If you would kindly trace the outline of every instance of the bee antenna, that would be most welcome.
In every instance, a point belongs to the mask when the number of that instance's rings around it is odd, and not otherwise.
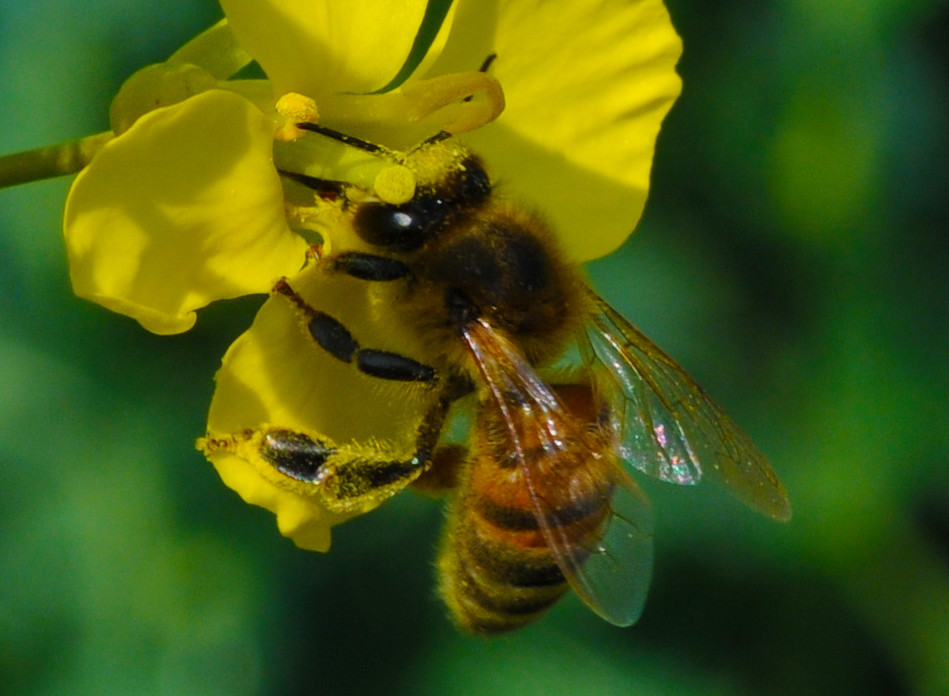
[[[298,128],[330,138],[345,144],[382,157],[388,159],[395,159],[391,150],[379,145],[335,130],[312,122],[301,122],[296,124]],[[419,143],[413,150],[417,150],[429,145],[438,143],[453,137],[453,133],[442,130]],[[497,53],[491,53],[485,58],[478,71],[483,73],[487,72],[497,57]],[[472,96],[468,96],[463,101],[470,101]]]
[[[441,142],[453,137],[453,133],[443,130],[424,140],[412,149],[420,149],[426,146]],[[497,57],[497,53],[491,53],[485,59],[477,71],[485,74],[489,69]],[[473,98],[470,95],[462,100],[469,103]]]
[[[426,146],[438,143],[453,137],[453,133],[443,130],[424,140],[415,147],[414,150],[420,149]],[[478,70],[478,72],[487,73],[491,66],[497,57],[497,53],[491,53],[484,60]],[[469,95],[461,101],[468,102],[472,101],[472,96]]]
[[[392,157],[391,153],[387,148],[354,136],[348,135],[315,123],[309,122],[303,122],[296,124],[298,128],[314,133],[319,134],[345,144],[388,159]]]
[[[497,53],[493,52],[487,56],[479,68],[477,72],[487,73],[493,63],[497,58]]]
[[[438,143],[451,138],[453,135],[451,132],[443,130],[427,138],[414,147],[413,150],[417,150],[430,145]]]
[[[312,122],[302,122],[295,125],[300,129],[321,135],[391,161],[400,162],[400,158],[397,154],[385,147]],[[430,145],[438,143],[453,137],[453,133],[446,131],[441,131],[427,138],[412,148],[412,152]]]

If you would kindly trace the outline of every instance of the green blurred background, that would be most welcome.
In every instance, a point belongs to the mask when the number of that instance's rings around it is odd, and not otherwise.
[[[485,641],[456,634],[433,593],[432,561],[442,516],[438,504],[410,493],[336,531],[330,555],[306,554],[278,535],[270,513],[242,504],[191,446],[202,430],[214,372],[226,347],[250,322],[259,300],[251,298],[208,309],[190,334],[161,338],[70,294],[59,228],[67,180],[0,191],[0,689],[2,694],[722,694],[949,694],[949,432],[944,401],[949,391],[949,221],[947,217],[949,142],[949,3],[938,0],[771,0],[668,0],[686,48],[680,69],[686,86],[661,135],[650,202],[638,231],[619,252],[590,269],[600,290],[689,369],[757,440],[790,490],[796,517],[786,526],[759,518],[710,485],[688,490],[645,481],[657,513],[656,568],[652,594],[641,622],[628,630],[608,626],[570,597],[538,624],[507,638]],[[104,130],[109,99],[132,70],[162,58],[220,15],[211,0],[33,0],[0,7],[0,153],[26,149]]]

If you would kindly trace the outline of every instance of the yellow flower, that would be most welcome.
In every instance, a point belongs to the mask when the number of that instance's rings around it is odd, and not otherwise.
[[[162,334],[186,331],[195,323],[195,311],[215,300],[268,291],[285,275],[300,294],[322,292],[319,263],[303,267],[313,241],[332,245],[348,226],[331,204],[317,202],[293,180],[296,175],[355,182],[385,198],[411,195],[411,179],[386,160],[315,134],[304,135],[292,125],[305,119],[395,149],[404,149],[443,129],[455,133],[486,161],[490,173],[514,199],[545,212],[571,259],[582,262],[611,252],[632,232],[645,203],[655,141],[661,121],[681,89],[674,69],[681,47],[661,0],[456,0],[437,32],[419,33],[419,26],[439,25],[439,7],[417,0],[367,0],[357,3],[221,0],[227,21],[209,34],[212,50],[197,41],[165,63],[132,76],[112,107],[114,137],[76,178],[67,202],[64,227],[75,292],[137,320],[148,330]],[[267,423],[290,429],[331,434],[337,442],[374,441],[396,448],[415,433],[402,405],[410,388],[354,378],[345,367],[314,362],[298,319],[283,297],[266,301],[252,327],[233,344],[224,359],[209,417],[209,434],[239,433]],[[327,550],[331,526],[365,509],[329,512],[303,485],[263,462],[251,451],[236,447],[209,454],[224,481],[248,501],[275,512],[281,532],[306,549]],[[350,327],[369,320],[381,301],[368,290],[320,299],[339,306]],[[227,79],[252,58],[263,68],[267,80]],[[385,347],[394,350],[418,340],[394,326]],[[478,69],[489,55],[497,55],[486,75]]]

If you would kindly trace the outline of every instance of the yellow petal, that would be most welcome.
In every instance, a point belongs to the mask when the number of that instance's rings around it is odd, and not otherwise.
[[[451,12],[442,28],[440,39],[442,43],[435,44],[439,50],[430,52],[413,75],[414,79],[430,78],[447,74],[468,72],[479,69],[486,58],[495,50],[494,43],[497,28],[499,0],[454,0]]]
[[[428,386],[390,381],[364,375],[351,365],[329,355],[307,333],[301,312],[285,295],[275,294],[264,303],[251,328],[236,340],[227,353],[218,375],[207,424],[210,439],[246,440],[246,433],[267,425],[305,433],[343,445],[358,443],[380,448],[380,457],[393,457],[392,452],[414,454],[416,431],[424,411],[434,403],[437,393]],[[380,504],[384,498],[368,498],[362,508],[345,513],[331,513],[322,502],[318,486],[287,477],[262,458],[256,448],[242,443],[216,449],[205,441],[198,443],[218,470],[223,480],[247,501],[275,512],[280,531],[304,549],[327,550],[331,527]],[[291,287],[320,309],[341,321],[362,346],[416,356],[426,349],[393,315],[395,290],[382,284],[366,283],[315,264],[289,280]]]
[[[481,126],[497,117],[504,109],[504,96],[500,84],[492,77],[476,70],[442,75],[429,79],[412,79],[397,89],[383,94],[363,95],[339,95],[323,102],[320,112],[322,122],[341,132],[398,150],[410,150],[426,139],[442,131],[461,133]]]
[[[645,203],[655,142],[662,120],[681,90],[680,80],[673,70],[681,52],[681,43],[660,0],[564,0],[556,3],[539,0],[511,0],[500,4],[495,45],[497,56],[489,71],[501,81],[507,102],[506,110],[496,122],[464,137],[485,158],[494,177],[505,182],[508,190],[544,211],[552,220],[573,260],[582,261],[605,255],[622,243],[636,225]]]
[[[425,0],[362,0],[358,2],[301,2],[295,0],[222,0],[221,4],[233,32],[260,64],[272,82],[275,95],[297,92],[313,97],[322,109],[321,98],[339,92],[366,93],[383,87],[399,72],[410,52],[427,6]]]
[[[272,162],[273,122],[245,99],[226,91],[210,90],[173,106],[146,113],[124,134],[108,143],[74,182],[67,201],[64,228],[74,292],[136,319],[148,330],[162,334],[186,331],[195,323],[194,311],[215,300],[268,291],[277,277],[296,271],[303,262],[307,243],[288,229],[283,207],[283,191]]]
[[[147,113],[161,107],[174,105],[202,92],[215,87],[217,82],[213,75],[193,64],[164,62],[147,66],[137,71],[125,81],[110,106],[110,125],[115,135],[121,135],[130,128],[138,118]]]
[[[327,512],[304,497],[296,495],[266,481],[258,469],[251,465],[246,458],[232,453],[219,452],[207,455],[225,484],[239,494],[245,502],[276,512],[280,533],[292,539],[302,549],[325,552],[330,548],[330,527],[345,520],[335,519]]]

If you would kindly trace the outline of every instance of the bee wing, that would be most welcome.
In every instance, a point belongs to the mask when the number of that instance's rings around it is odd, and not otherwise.
[[[603,502],[608,506],[605,519],[601,522],[592,542],[581,544],[565,530],[576,521],[576,508],[547,504],[543,496],[550,483],[525,451],[527,442],[541,443],[551,475],[557,471],[557,458],[565,454],[564,441],[588,439],[590,456],[597,456],[598,442],[566,412],[558,397],[521,356],[516,348],[486,323],[480,321],[464,331],[464,337],[499,410],[513,445],[514,455],[526,482],[534,514],[543,537],[561,571],[574,591],[594,612],[615,625],[628,626],[635,622],[642,612],[652,571],[653,520],[649,500],[628,475],[615,463],[606,469],[612,474],[593,488],[601,497],[587,503],[598,510]],[[591,482],[604,477],[598,469],[589,473]],[[615,452],[606,452],[598,456],[615,457]]]
[[[558,510],[550,508],[537,499],[539,485],[532,481],[533,471],[525,466],[526,477],[541,531],[559,566],[571,587],[584,603],[605,620],[617,626],[630,626],[638,620],[643,611],[652,575],[653,553],[653,516],[648,498],[629,476],[616,466],[613,484],[607,489],[608,513],[602,531],[593,543],[580,546],[564,532],[571,520],[561,518]]]
[[[680,366],[601,298],[590,290],[594,306],[587,329],[587,360],[595,367],[597,363],[606,368],[606,387],[616,410],[615,419],[620,432],[620,451],[623,459],[646,474],[665,481],[685,485],[697,483],[704,474],[724,485],[731,493],[754,509],[777,520],[790,519],[790,506],[785,490],[765,458],[749,438]]]

